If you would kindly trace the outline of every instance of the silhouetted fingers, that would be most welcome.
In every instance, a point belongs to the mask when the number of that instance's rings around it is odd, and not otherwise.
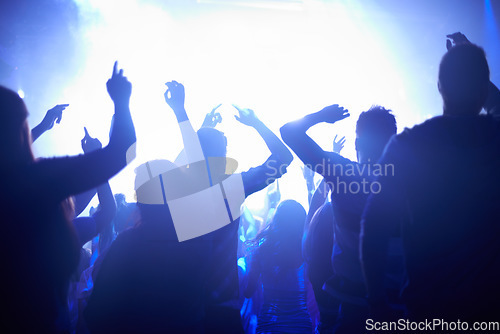
[[[215,112],[222,104],[223,103],[219,103],[217,106],[212,109],[212,112]]]
[[[113,68],[112,78],[113,77],[115,77],[118,73],[117,67],[118,61],[115,61]]]
[[[174,89],[175,89],[175,85],[176,85],[174,81],[171,81],[164,84],[168,87],[168,88],[170,91]]]

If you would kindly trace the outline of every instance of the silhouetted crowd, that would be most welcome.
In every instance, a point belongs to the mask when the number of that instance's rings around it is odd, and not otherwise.
[[[460,33],[448,35],[446,51],[439,66],[438,88],[443,100],[443,114],[397,134],[396,119],[391,110],[377,105],[361,113],[355,126],[357,162],[339,155],[346,140],[332,135],[333,151],[325,151],[306,132],[318,123],[337,123],[350,116],[348,110],[336,104],[281,126],[279,138],[251,110],[234,105],[238,122],[255,130],[271,153],[265,162],[238,174],[234,160],[226,157],[227,137],[215,127],[223,120],[216,107],[208,113],[200,130],[194,130],[185,109],[185,86],[175,81],[166,82],[165,100],[177,119],[185,147],[175,160],[151,160],[135,168],[135,203],[127,202],[124,194],[113,194],[108,181],[135,158],[136,136],[129,103],[133,87],[116,64],[106,87],[115,107],[108,143],[105,147],[86,130],[81,143],[83,154],[76,156],[34,159],[31,143],[60,121],[67,104],[58,105],[48,111],[40,124],[30,130],[27,122],[28,110],[16,92],[0,86],[0,149],[2,153],[0,188],[3,236],[0,251],[4,256],[0,281],[0,333],[338,333],[358,334],[387,329],[393,332],[424,331],[419,325],[437,319],[449,327],[465,323],[470,331],[474,323],[500,322],[500,100],[500,91],[491,82],[485,52]],[[308,195],[308,212],[295,200],[281,200],[279,180],[295,157],[292,152],[302,161],[305,184],[297,183]],[[245,198],[265,188],[267,192],[262,212],[253,212],[245,204]],[[99,205],[82,214],[97,193]]]

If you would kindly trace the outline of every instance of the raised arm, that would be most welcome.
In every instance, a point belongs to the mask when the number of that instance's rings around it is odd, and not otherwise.
[[[26,180],[27,187],[37,187],[31,191],[39,191],[39,186],[43,189],[42,193],[48,190],[56,200],[61,200],[71,195],[77,194],[101,185],[127,165],[135,156],[135,145],[136,139],[134,126],[130,115],[129,104],[131,92],[131,84],[123,74],[123,70],[118,71],[116,62],[111,76],[107,83],[108,92],[115,105],[115,115],[109,144],[105,147],[84,155],[62,158],[44,159],[29,167],[34,169],[30,175],[37,180]]]
[[[62,113],[69,104],[59,104],[54,107],[48,110],[42,121],[36,126],[31,130],[32,142],[34,142],[45,132],[49,130],[53,127],[55,123],[59,124],[62,118]]]
[[[210,111],[212,112],[207,113],[203,122],[201,128],[205,127],[214,128],[216,127],[216,125],[222,122],[222,118],[220,113],[215,111],[223,104],[219,104]],[[174,163],[179,166],[185,165],[187,163],[185,150],[183,148],[176,158]],[[182,132],[182,127],[181,130]]]
[[[75,210],[75,216],[79,215],[83,212],[95,195],[98,189],[94,188],[81,193],[74,196]],[[83,149],[84,154],[87,154],[98,149],[102,148],[101,142],[96,138],[91,138],[86,127],[84,127],[85,134],[81,141],[82,151]]]
[[[279,178],[285,173],[287,168],[293,160],[293,156],[289,150],[277,136],[261,121],[257,117],[252,109],[246,109],[233,105],[238,110],[239,115],[235,116],[236,120],[243,124],[254,128],[259,134],[264,141],[271,152],[271,154],[268,158],[265,163],[246,172],[242,173],[243,182],[245,191],[245,197],[264,188],[275,180]]]
[[[489,114],[494,116],[496,118],[500,118],[500,90],[490,81],[488,89],[488,96],[483,106],[484,110]],[[448,50],[457,45],[468,44],[472,44],[465,35],[459,32],[454,33],[446,36],[447,37],[446,46]]]
[[[187,163],[191,163],[204,160],[204,156],[198,136],[196,132],[193,128],[186,112],[184,104],[185,100],[185,91],[184,86],[176,81],[166,82],[167,89],[164,95],[166,102],[173,110],[179,125],[184,145],[184,149],[187,159]]]
[[[315,213],[318,209],[324,205],[327,200],[330,189],[329,185],[323,178],[317,187],[313,189],[313,193],[309,201],[309,210],[306,218],[306,222],[305,226],[308,228],[313,217]],[[333,152],[339,155],[345,144],[345,136],[337,140],[337,135],[334,136],[333,143]],[[309,169],[305,165],[302,170]]]
[[[235,115],[236,120],[243,124],[251,127],[255,129],[264,141],[271,153],[270,158],[278,162],[280,165],[287,166],[292,162],[293,156],[286,146],[282,142],[260,119],[258,119],[253,110],[239,107],[235,105],[232,105],[239,111],[239,116]]]
[[[321,111],[308,115],[301,119],[286,124],[280,129],[283,140],[297,155],[302,161],[306,165],[318,173],[323,174],[319,166],[324,166],[325,162],[336,163],[343,163],[344,158],[337,154],[332,152],[326,152],[312,139],[306,133],[308,129],[317,124],[325,122],[330,123],[334,123],[343,119],[349,116],[348,110],[335,104],[324,108]]]
[[[96,233],[101,233],[106,226],[110,225],[116,214],[117,208],[115,200],[108,181],[106,182],[97,188],[97,193],[99,200],[100,205],[97,211],[93,215],[96,225]]]
[[[97,187],[97,193],[99,201],[99,209],[91,216],[94,218],[96,227],[96,234],[101,233],[106,226],[110,224],[114,217],[116,213],[116,203],[108,181]],[[84,127],[85,135],[81,142],[84,153],[87,154],[102,148],[102,145],[99,139],[91,137],[86,128]]]

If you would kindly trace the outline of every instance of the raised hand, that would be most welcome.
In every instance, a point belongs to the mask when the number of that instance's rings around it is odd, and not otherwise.
[[[340,154],[340,151],[343,149],[345,141],[346,141],[345,136],[344,136],[337,141],[337,135],[335,135],[333,142],[333,152]]]
[[[86,154],[88,153],[102,148],[102,143],[96,138],[92,138],[89,134],[85,126],[84,128],[85,134],[82,140],[81,141],[81,145],[84,153]]]
[[[172,81],[165,83],[167,89],[164,94],[165,100],[170,107],[176,112],[180,110],[184,110],[185,96],[185,91],[184,86],[176,81]]]
[[[223,104],[219,103],[215,108],[213,108],[211,112],[207,113],[203,122],[202,127],[208,127],[213,128],[219,123],[221,123],[222,119],[221,114],[215,111]]]
[[[460,33],[461,32],[457,32],[455,33],[446,35],[447,39],[446,44],[447,50],[449,50],[453,47],[459,45],[467,44],[471,44],[471,43],[464,34]]]
[[[59,104],[48,110],[44,118],[41,123],[40,123],[45,131],[49,130],[53,127],[55,123],[59,124],[62,118],[62,112],[70,105],[68,104]]]
[[[233,103],[233,107],[235,107],[238,111],[240,116],[236,115],[235,116],[236,120],[245,125],[249,126],[254,127],[258,126],[261,122],[260,121],[255,114],[253,110],[246,108],[242,108],[234,104]]]
[[[109,95],[115,104],[124,105],[128,105],[130,99],[132,87],[131,83],[129,82],[127,78],[123,76],[123,69],[118,70],[116,61],[114,64],[112,76],[107,82],[107,90]]]
[[[31,132],[32,140],[34,142],[45,132],[51,129],[54,125],[54,123],[60,123],[62,117],[62,113],[64,109],[70,105],[68,104],[60,104],[48,110],[42,121],[38,125],[33,128]]]
[[[334,123],[350,116],[348,110],[341,107],[337,104],[333,104],[335,105],[328,106],[324,108],[320,111],[318,113],[321,120],[321,121],[329,123]]]
[[[307,184],[314,184],[313,180],[314,178],[315,172],[308,166],[304,164],[305,165],[300,166],[303,176]]]

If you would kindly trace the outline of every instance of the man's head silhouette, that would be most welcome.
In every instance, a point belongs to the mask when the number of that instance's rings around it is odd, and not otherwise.
[[[385,146],[393,134],[396,134],[397,129],[395,117],[391,112],[392,111],[380,106],[372,106],[369,110],[361,113],[356,124],[356,139],[355,144],[359,163],[375,163],[379,159],[383,152]]]
[[[218,174],[220,176],[226,174],[226,165],[227,143],[227,139],[223,132],[209,127],[202,127],[197,132],[201,147],[206,160],[209,162],[210,170],[211,175],[213,180],[216,179]]]
[[[205,157],[226,157],[227,149],[227,139],[224,134],[224,133],[216,129],[208,127],[201,127],[197,132],[203,152]]]
[[[489,80],[489,68],[484,51],[483,49],[473,44],[462,44],[451,48],[442,58],[439,69],[439,75],[438,88],[443,98],[445,115],[475,115],[479,113],[487,97]]]

